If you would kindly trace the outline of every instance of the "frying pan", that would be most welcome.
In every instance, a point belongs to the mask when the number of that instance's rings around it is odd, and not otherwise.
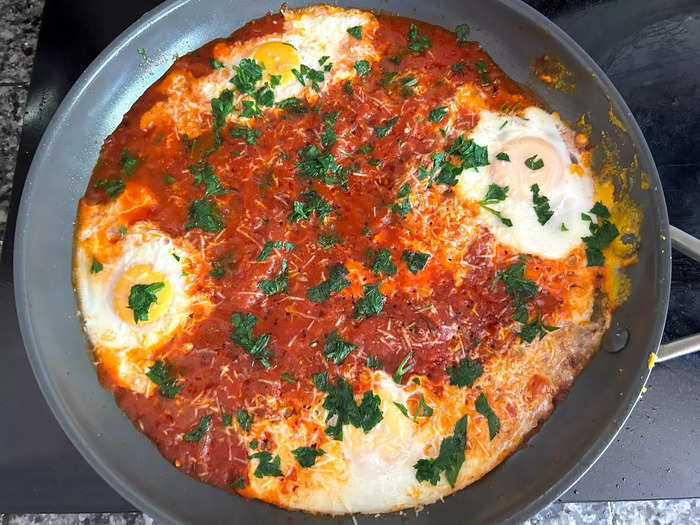
[[[28,356],[44,396],[67,435],[86,459],[121,495],[161,523],[259,522],[264,523],[322,523],[325,517],[292,513],[255,501],[247,501],[198,482],[174,469],[118,409],[109,393],[101,388],[86,352],[71,284],[71,244],[76,205],[86,186],[102,142],[141,93],[168,69],[174,58],[279,7],[279,0],[172,0],[143,16],[103,51],[78,80],[57,110],[38,147],[24,189],[16,227],[14,275],[18,316]],[[581,477],[610,444],[632,410],[649,375],[648,356],[655,351],[661,360],[700,349],[700,336],[694,336],[659,347],[668,304],[670,281],[671,245],[700,261],[700,241],[670,226],[660,181],[647,145],[627,106],[605,75],[587,54],[556,26],[528,6],[517,1],[445,0],[426,2],[418,0],[365,0],[362,7],[386,10],[450,28],[459,23],[470,23],[472,34],[511,78],[529,87],[565,119],[573,121],[587,111],[594,133],[613,135],[620,148],[620,164],[630,165],[635,154],[650,188],[631,187],[631,198],[644,208],[639,262],[628,271],[633,284],[629,300],[616,312],[603,348],[579,377],[566,398],[530,441],[483,479],[419,513],[394,514],[378,518],[381,523],[474,522],[520,522],[550,503]],[[576,78],[576,94],[570,95],[538,85],[529,74],[530,59],[545,54],[558,56]],[[614,126],[608,115],[612,109],[623,127]],[[628,332],[629,340],[622,351],[619,337]],[[370,522],[376,518],[356,515],[358,523]],[[304,3],[289,1],[290,8]]]

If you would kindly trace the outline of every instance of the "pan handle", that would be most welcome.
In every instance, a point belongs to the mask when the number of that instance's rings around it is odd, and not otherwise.
[[[660,346],[657,355],[656,362],[661,362],[692,353],[700,350],[700,334],[695,334]],[[673,248],[700,263],[700,240],[685,232],[673,226],[670,226],[671,243]]]

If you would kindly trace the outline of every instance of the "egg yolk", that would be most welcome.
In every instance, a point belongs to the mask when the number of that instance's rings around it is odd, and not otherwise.
[[[495,160],[490,169],[493,180],[500,185],[509,187],[508,196],[515,199],[522,200],[530,199],[532,195],[530,187],[534,184],[538,184],[540,194],[545,195],[560,185],[562,179],[565,175],[563,160],[556,149],[547,141],[537,137],[522,137],[506,142],[499,151],[508,154],[509,161],[501,160]]]
[[[298,69],[300,64],[300,59],[294,47],[290,44],[279,41],[273,41],[262,44],[258,47],[252,57],[259,63],[264,64],[267,75],[277,75],[282,77],[280,82],[285,83],[293,79],[292,69]]]
[[[129,299],[133,285],[149,285],[155,283],[163,283],[164,286],[155,292],[156,301],[151,303],[147,310],[148,320],[138,320],[138,325],[154,321],[163,315],[172,301],[173,293],[172,284],[166,278],[165,274],[153,270],[152,266],[145,264],[130,266],[117,281],[112,293],[113,305],[116,312],[123,321],[136,325],[134,318],[134,310],[129,307]]]

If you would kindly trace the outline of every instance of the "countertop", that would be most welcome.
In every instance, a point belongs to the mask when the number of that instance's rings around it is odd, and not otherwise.
[[[43,0],[0,0],[0,243],[6,223],[14,171],[33,61],[44,4]],[[700,523],[700,508],[698,499],[677,499],[619,502],[567,503],[557,502],[529,520],[529,524],[557,523]],[[64,514],[2,514],[4,509],[0,508],[0,524],[76,523],[129,524],[153,523],[148,517],[138,513]],[[682,283],[676,286],[676,313],[670,312],[667,336],[677,337],[688,327],[697,329],[697,283]],[[697,154],[695,158],[681,159],[667,168],[687,170],[691,184],[698,185]],[[698,269],[682,257],[678,265],[674,259],[674,275],[687,274],[698,275]],[[566,2],[530,2],[546,14],[558,5]],[[632,107],[643,128],[649,115]],[[678,107],[678,99],[669,98],[670,111],[683,111]],[[697,123],[689,122],[689,130],[697,130]],[[697,207],[697,203],[687,202],[688,207]],[[698,224],[694,224],[694,233],[698,234]],[[614,57],[611,57],[610,67],[614,67]],[[671,208],[670,212],[673,222],[674,212]],[[676,218],[683,211],[675,211]],[[697,404],[697,397],[689,402]],[[650,143],[653,151],[656,144]],[[691,23],[697,23],[697,17]]]

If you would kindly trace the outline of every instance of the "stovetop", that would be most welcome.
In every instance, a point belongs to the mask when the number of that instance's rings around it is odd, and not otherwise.
[[[120,32],[158,2],[151,0],[122,0],[118,2],[94,2],[90,0],[48,0],[45,8],[28,100],[15,177],[8,227],[0,267],[0,329],[3,358],[0,370],[0,419],[4,426],[0,438],[0,510],[4,512],[101,512],[134,510],[91,469],[66,438],[46,406],[29,367],[19,333],[12,294],[11,272],[14,223],[21,190],[36,146],[60,100],[87,65]],[[561,0],[529,0],[530,4],[563,28],[599,63],[625,98],[645,134],[660,172],[672,224],[700,237],[700,134],[700,6],[696,0],[640,1]],[[646,392],[613,444],[587,475],[563,496],[562,501],[589,501],[700,497],[700,453],[697,446],[700,423],[700,355],[681,358],[655,367]],[[674,252],[670,310],[664,336],[666,340],[700,332],[700,266]]]

